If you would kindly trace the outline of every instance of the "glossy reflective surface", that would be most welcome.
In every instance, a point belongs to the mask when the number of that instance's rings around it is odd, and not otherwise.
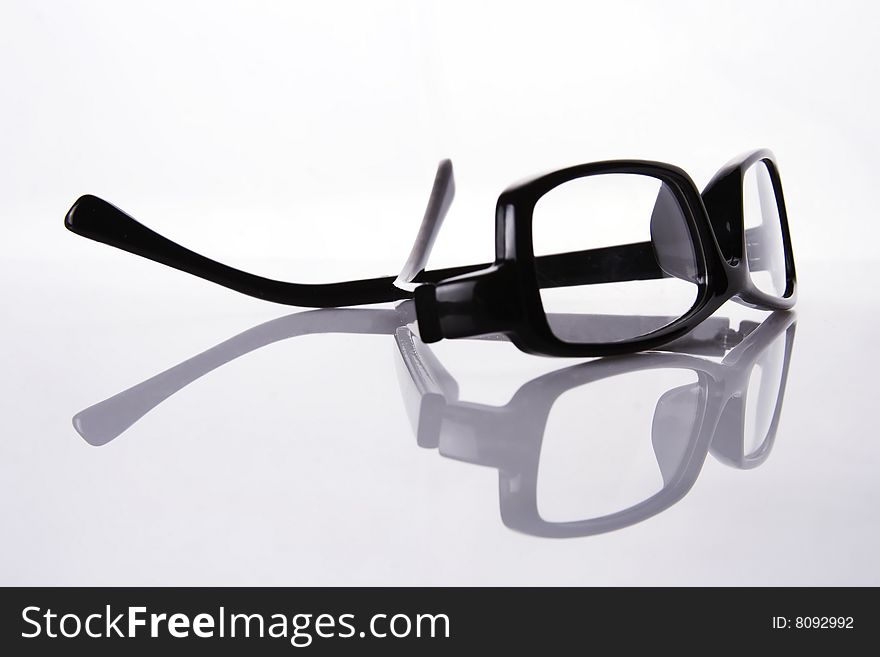
[[[714,341],[720,350],[733,347],[721,362],[669,353],[644,354],[622,358],[607,358],[564,368],[532,379],[518,389],[509,403],[501,407],[460,402],[457,384],[428,349],[405,328],[396,333],[408,374],[420,398],[418,409],[410,409],[420,446],[436,446],[445,457],[498,468],[501,517],[507,526],[535,536],[560,537],[586,536],[620,529],[647,519],[680,500],[692,487],[710,450],[720,461],[739,468],[756,467],[769,456],[777,431],[794,339],[796,319],[792,313],[774,313],[756,329],[752,322],[743,322],[738,330],[720,327]],[[540,507],[539,489],[554,489],[555,505],[610,503],[605,512],[550,521]],[[746,401],[771,410],[757,444],[746,443]],[[539,473],[547,457],[547,436],[579,453],[580,459],[557,458],[563,468]],[[776,354],[782,367],[748,395],[748,382],[762,371],[769,354]],[[578,391],[581,400],[554,422],[550,420],[562,397]],[[647,468],[640,467],[631,443],[649,443],[653,458]],[[653,411],[641,429],[628,421],[642,408]],[[599,485],[584,493],[567,484],[596,479]],[[595,388],[619,377],[627,381],[616,389]],[[620,494],[625,479],[635,493]]]
[[[107,279],[102,272],[48,263],[32,266],[28,285],[8,291],[14,312],[6,319],[3,388],[5,436],[2,446],[4,584],[525,584],[880,583],[874,556],[880,544],[876,520],[880,444],[873,438],[876,305],[855,322],[834,268],[815,263],[805,269],[811,295],[803,297],[796,315],[760,313],[729,304],[679,351],[584,361],[530,357],[504,341],[464,340],[424,346],[411,336],[409,306],[280,314],[276,308],[167,276],[161,308],[155,308],[156,277],[150,268]],[[6,260],[3,274],[12,281],[15,273]]]

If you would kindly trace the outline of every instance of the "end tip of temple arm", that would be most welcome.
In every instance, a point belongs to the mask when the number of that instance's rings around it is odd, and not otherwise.
[[[122,227],[123,231],[126,224],[135,223],[133,219],[125,213],[109,203],[93,195],[83,195],[72,205],[65,216],[64,224],[67,229],[77,234],[94,240],[105,241]]]
[[[84,196],[80,196],[67,212],[64,218],[64,227],[71,231],[80,235],[90,232],[89,229],[94,227],[96,215],[102,214],[102,206],[114,207],[108,203],[90,194],[85,194]]]
[[[65,216],[64,224],[67,229],[75,233],[79,234],[82,229],[89,221],[92,209],[98,199],[91,195],[83,195],[74,202]]]

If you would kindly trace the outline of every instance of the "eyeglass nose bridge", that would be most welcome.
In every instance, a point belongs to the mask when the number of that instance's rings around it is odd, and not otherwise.
[[[513,264],[502,261],[481,270],[417,288],[414,294],[416,313],[421,341],[432,344],[444,338],[463,338],[504,332],[511,329],[521,316],[521,309],[517,301],[515,271]]]

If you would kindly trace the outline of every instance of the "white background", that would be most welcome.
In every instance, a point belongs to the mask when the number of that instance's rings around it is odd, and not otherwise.
[[[774,149],[782,167],[800,260],[846,252],[848,258],[872,257],[878,222],[867,221],[878,141],[877,48],[878,11],[871,2],[734,2],[361,3],[95,2],[4,3],[2,11],[2,178],[4,188],[7,244],[27,244],[28,252],[92,256],[101,252],[58,231],[58,219],[80,193],[100,194],[157,229],[225,258],[273,257],[282,272],[310,276],[302,257],[381,258],[392,272],[404,256],[421,214],[437,160],[451,156],[458,169],[459,195],[435,252],[442,261],[492,256],[492,212],[497,192],[518,178],[565,165],[601,159],[633,157],[678,163],[702,186],[720,165],[739,152],[762,145]]]
[[[6,2],[0,6],[0,156],[4,439],[2,445],[3,583],[776,583],[878,583],[874,420],[869,416],[878,306],[873,276],[878,238],[876,175],[880,9],[873,2],[318,2]],[[610,158],[655,159],[683,166],[701,187],[730,156],[762,145],[775,150],[783,177],[801,288],[799,341],[777,453],[753,475],[715,471],[667,515],[613,535],[561,543],[523,537],[504,528],[497,517],[495,472],[446,461],[416,448],[397,397],[388,339],[321,336],[248,359],[179,394],[117,441],[98,450],[85,445],[69,425],[72,414],[284,310],[69,234],[61,225],[67,208],[82,193],[98,194],[165,235],[207,254],[266,275],[307,282],[397,273],[419,223],[438,159],[453,158],[459,190],[430,262],[436,266],[492,259],[496,194],[518,178],[565,165]],[[519,384],[562,363],[522,356],[508,345],[440,346],[464,391],[503,405]]]

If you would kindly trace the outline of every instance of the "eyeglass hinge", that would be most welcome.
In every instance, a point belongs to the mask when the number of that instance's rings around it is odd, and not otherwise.
[[[416,289],[414,294],[420,337],[426,344],[445,338],[471,337],[503,332],[512,325],[519,313],[512,277],[513,269],[501,263],[495,263],[487,268],[433,284],[422,285]]]

